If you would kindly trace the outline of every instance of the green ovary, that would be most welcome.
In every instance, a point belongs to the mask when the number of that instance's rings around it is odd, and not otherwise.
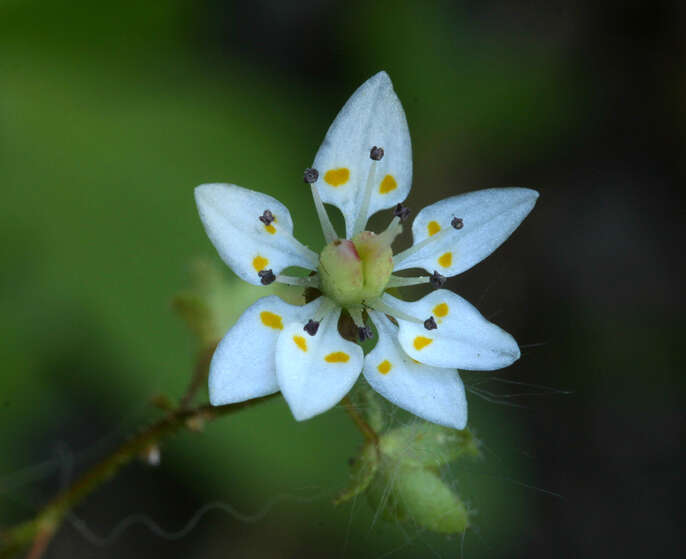
[[[326,246],[320,255],[319,273],[323,293],[343,306],[358,305],[366,300],[376,298],[383,293],[392,272],[392,251],[386,236],[364,231],[354,236],[352,240],[336,240]]]

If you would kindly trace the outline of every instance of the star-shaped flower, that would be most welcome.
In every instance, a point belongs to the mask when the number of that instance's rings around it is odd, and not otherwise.
[[[411,143],[404,111],[387,74],[381,71],[358,88],[336,117],[303,180],[309,183],[327,245],[319,255],[295,240],[289,210],[273,197],[230,184],[205,184],[195,188],[195,198],[205,230],[224,261],[241,279],[256,285],[277,282],[318,288],[323,295],[303,306],[290,305],[275,296],[264,297],[248,308],[219,344],[211,362],[209,379],[210,401],[215,405],[233,403],[281,391],[297,420],[308,419],[331,408],[345,396],[362,373],[371,386],[392,403],[432,422],[462,430],[467,422],[467,406],[464,387],[456,369],[495,370],[509,365],[521,356],[517,344],[510,335],[484,318],[470,303],[443,287],[446,279],[472,267],[500,246],[533,208],[539,193],[525,188],[488,189],[450,197],[420,210],[412,223],[413,246],[394,256],[390,247],[410,211],[401,204],[410,191],[412,175]],[[378,335],[376,346],[365,356],[359,344],[339,334],[339,319],[344,311],[352,317],[361,341],[372,336],[371,321]],[[415,302],[405,302],[387,293],[388,288],[429,283],[436,290]],[[364,230],[369,217],[378,211],[394,207],[391,223],[380,235]],[[326,213],[324,202],[338,207],[345,217],[346,237],[339,239]],[[399,277],[392,272],[423,267],[430,275]],[[281,274],[289,266],[311,270],[310,276],[296,277]]]

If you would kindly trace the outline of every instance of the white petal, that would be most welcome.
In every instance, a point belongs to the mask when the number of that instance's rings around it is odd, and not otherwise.
[[[268,296],[259,300],[248,308],[220,342],[214,354],[210,365],[209,382],[209,390],[210,400],[213,405],[220,405],[243,401],[279,391],[276,375],[275,358],[275,349],[278,336],[287,324],[296,323],[302,327],[321,305],[321,298],[303,306],[295,306],[286,303],[276,296]]]
[[[385,294],[383,298],[386,303],[407,314],[423,320],[433,316],[438,327],[429,331],[421,324],[398,319],[399,327],[398,339],[403,350],[414,359],[430,366],[471,370],[494,370],[508,366],[520,357],[520,352],[516,342],[510,335],[499,327],[485,319],[474,306],[449,290],[436,290],[416,302],[408,303]]]
[[[404,111],[386,72],[379,72],[360,86],[345,104],[330,127],[312,165],[321,173],[316,185],[324,202],[337,206],[345,216],[347,239],[352,236],[353,225],[360,209],[371,165],[370,150],[373,146],[382,147],[385,153],[384,157],[376,163],[375,176],[370,202],[365,218],[382,209],[392,207],[406,198],[411,187],[412,173],[411,141]]]
[[[343,398],[354,384],[361,371],[363,363],[363,352],[358,345],[342,338],[336,329],[341,308],[335,308],[321,323],[315,337],[304,332],[301,324],[288,324],[279,336],[276,346],[276,370],[280,388],[297,421],[308,419],[331,408]]]
[[[297,266],[309,269],[317,269],[317,256],[293,238],[293,221],[287,208],[273,197],[230,184],[211,183],[198,186],[195,190],[195,198],[199,213],[207,233],[222,259],[241,279],[256,285],[260,284],[259,270],[271,269],[275,275],[288,266]],[[276,220],[268,226],[259,221],[265,210],[271,211]]]
[[[533,208],[538,197],[538,192],[530,189],[513,187],[481,190],[451,197],[426,207],[417,214],[412,226],[414,246],[444,229],[449,230],[406,258],[399,254],[395,260],[395,271],[411,268],[423,268],[430,272],[436,271],[445,276],[453,276],[470,268],[485,258],[503,243],[519,225]],[[463,227],[458,230],[450,226],[453,216],[462,219]]]
[[[453,369],[431,367],[414,361],[403,351],[397,339],[398,328],[382,313],[370,312],[378,333],[378,340],[376,346],[365,358],[363,373],[370,385],[383,396],[396,405],[416,415],[434,423],[458,429],[464,429],[467,422],[467,404],[464,386],[457,371]]]

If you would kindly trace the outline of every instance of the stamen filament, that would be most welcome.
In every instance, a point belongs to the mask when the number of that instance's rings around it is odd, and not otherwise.
[[[298,286],[313,287],[318,287],[320,286],[318,275],[305,277],[301,277],[282,275],[278,275],[276,278],[276,282],[282,283],[288,285]]]
[[[370,301],[365,302],[367,306],[375,310],[394,317],[395,318],[419,324],[423,324],[425,320],[418,319],[401,311],[398,310],[381,300],[381,297]]]
[[[408,277],[403,277],[391,275],[387,287],[400,287],[418,285],[428,283],[430,282],[430,276]]]
[[[313,182],[311,188],[313,198],[317,214],[322,228],[323,234],[327,244],[328,244],[339,238],[331,222],[320,196],[317,188]]]
[[[425,239],[393,257],[394,265],[394,269],[397,269],[406,259],[427,246],[441,239],[455,230],[453,227],[445,227],[435,234]]]
[[[373,187],[375,183],[376,168],[377,162],[372,160],[362,200],[362,203],[357,214],[354,224],[352,234],[354,235],[363,231],[366,225],[367,219],[367,215]]]
[[[378,234],[377,238],[384,242],[389,246],[391,246],[395,238],[401,233],[403,228],[399,217],[394,217],[391,221],[387,228],[382,233]]]
[[[317,310],[314,314],[312,318],[316,322],[321,322],[337,305],[330,299],[326,297],[322,297],[323,301]]]
[[[347,309],[353,321],[358,328],[362,328],[365,326],[362,314],[361,308],[357,307],[353,307]]]

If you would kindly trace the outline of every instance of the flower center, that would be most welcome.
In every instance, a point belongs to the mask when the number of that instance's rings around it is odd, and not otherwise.
[[[319,264],[319,271],[322,292],[342,306],[359,305],[366,300],[378,298],[386,287],[390,278],[393,266],[391,243],[400,231],[400,225],[396,224],[379,235],[366,231],[357,234],[350,240],[335,239],[325,247],[320,255]]]

